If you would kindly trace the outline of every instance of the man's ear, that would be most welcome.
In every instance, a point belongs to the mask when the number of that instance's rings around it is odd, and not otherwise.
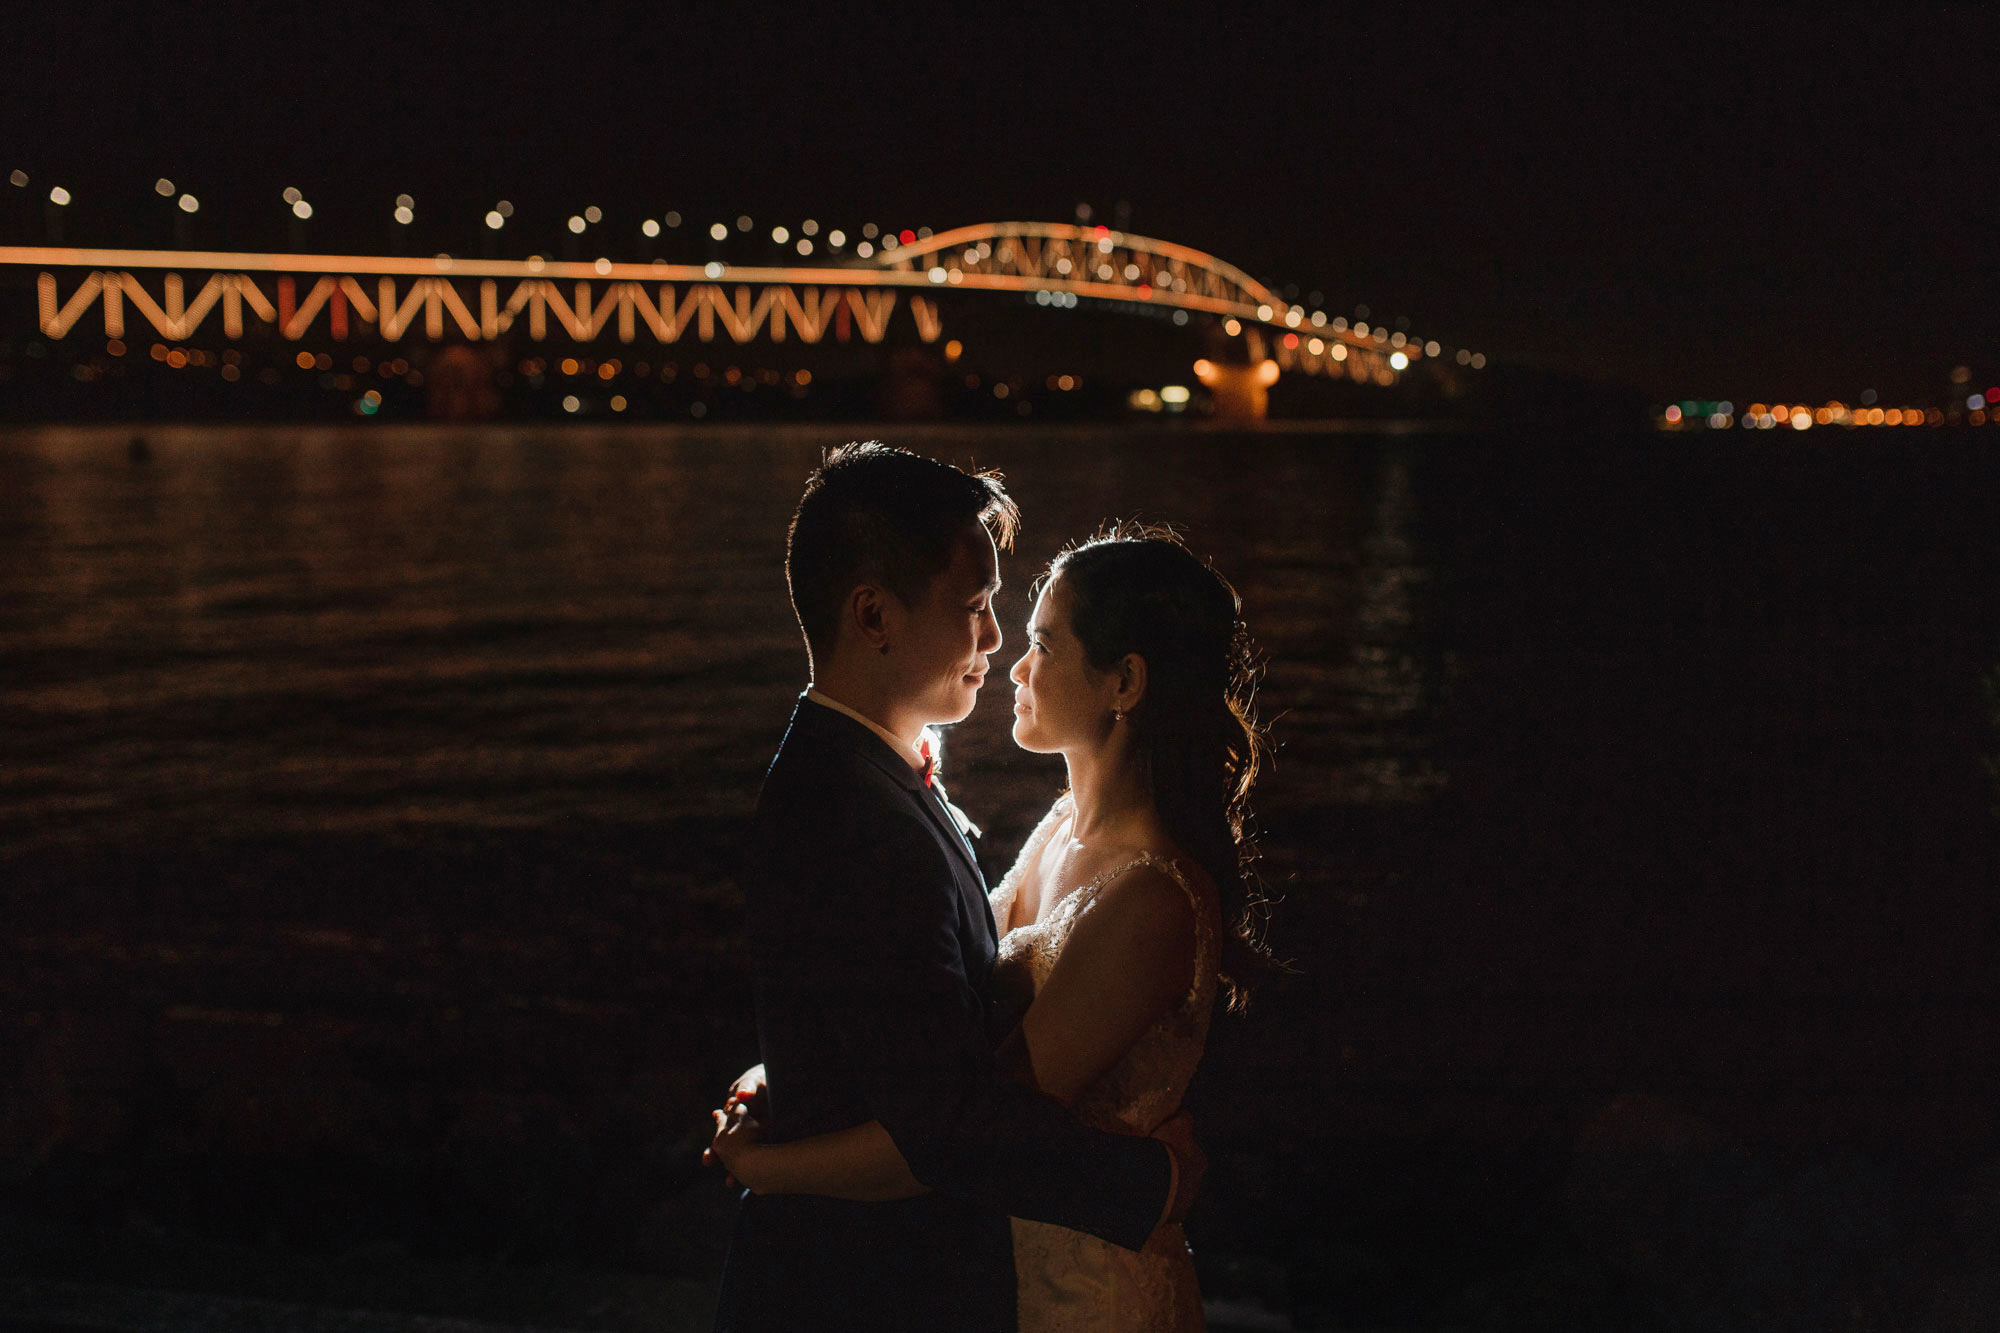
[[[1112,703],[1114,708],[1124,712],[1131,712],[1144,697],[1147,685],[1147,666],[1144,657],[1135,653],[1128,653],[1115,665],[1116,683]]]
[[[894,618],[890,597],[884,589],[872,584],[860,584],[850,591],[844,606],[848,627],[856,636],[858,642],[870,651],[884,653],[888,652]]]

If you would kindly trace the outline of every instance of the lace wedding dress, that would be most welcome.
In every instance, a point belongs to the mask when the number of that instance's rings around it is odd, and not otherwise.
[[[1192,986],[1179,1003],[1144,1033],[1120,1061],[1079,1094],[1071,1108],[1084,1123],[1110,1131],[1146,1136],[1177,1110],[1204,1049],[1217,988],[1218,948],[1216,910],[1178,862],[1148,853],[1100,874],[1060,899],[1041,921],[1007,930],[999,942],[995,966],[996,987],[1026,998],[1045,984],[1077,920],[1090,910],[1105,887],[1138,866],[1150,865],[1169,875],[1188,895],[1198,922]],[[1012,1220],[1021,1333],[1066,1333],[1070,1330],[1182,1331],[1204,1329],[1200,1294],[1182,1229],[1176,1223],[1157,1228],[1141,1253],[1126,1250],[1081,1232],[1016,1218]],[[1004,924],[1013,906],[1019,879],[1058,827],[1071,821],[1070,797],[1063,795],[1040,824],[1011,871],[989,895],[997,920]]]

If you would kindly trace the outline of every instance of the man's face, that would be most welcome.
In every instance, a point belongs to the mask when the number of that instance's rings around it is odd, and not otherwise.
[[[976,521],[968,525],[953,543],[950,565],[933,580],[923,600],[907,610],[893,650],[910,709],[923,725],[956,723],[970,714],[988,669],[988,656],[1000,648],[1001,635],[991,603],[1000,585],[996,547],[984,526]]]

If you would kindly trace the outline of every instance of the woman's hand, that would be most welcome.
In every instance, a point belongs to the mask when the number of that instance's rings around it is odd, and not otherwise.
[[[704,1154],[704,1162],[718,1162],[724,1167],[729,1185],[740,1185],[758,1194],[766,1192],[757,1167],[762,1148],[763,1125],[748,1111],[746,1102],[732,1098],[728,1108],[711,1112],[716,1129],[711,1144]]]

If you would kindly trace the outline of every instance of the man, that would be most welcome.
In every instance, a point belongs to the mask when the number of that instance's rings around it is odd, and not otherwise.
[[[990,971],[998,936],[964,824],[933,776],[926,729],[968,716],[1001,638],[991,601],[999,586],[996,544],[1009,545],[1019,512],[997,480],[870,442],[836,449],[808,481],[790,531],[786,571],[813,673],[759,797],[747,888],[762,1066],[739,1081],[773,1143],[879,1121],[929,1194],[874,1204],[784,1194],[744,1198],[725,1267],[715,1327],[728,1333],[780,1329],[1015,1329],[1015,1290],[1009,1215],[1057,1223],[1136,1249],[1163,1216],[1182,1213],[1194,1179],[1161,1141],[1107,1134],[1081,1126],[1054,1100],[996,1076]]]

